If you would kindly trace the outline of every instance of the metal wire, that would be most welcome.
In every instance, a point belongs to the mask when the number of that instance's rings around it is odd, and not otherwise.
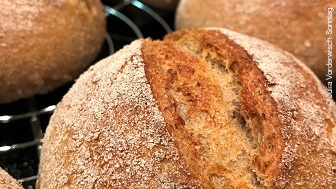
[[[40,116],[45,115],[51,115],[55,109],[57,105],[50,105],[44,108],[40,109],[37,108],[36,99],[32,98],[27,100],[28,108],[29,111],[21,114],[17,114],[13,115],[10,114],[0,115],[0,128],[6,124],[21,120],[28,119],[29,121],[29,125],[33,133],[34,139],[30,141],[17,144],[8,145],[0,146],[0,154],[5,154],[12,151],[23,149],[36,146],[37,152],[39,158],[40,151],[43,141],[43,134],[41,125]],[[137,25],[129,18],[124,14],[120,12],[127,7],[132,6],[138,9],[143,11],[156,20],[164,29],[168,33],[172,32],[171,28],[161,16],[147,6],[140,2],[136,0],[124,0],[112,7],[104,5],[105,16],[107,17],[113,16],[119,19],[125,23],[134,33],[137,38],[142,38],[144,37],[141,31]],[[105,36],[105,39],[108,46],[108,53],[112,55],[115,51],[114,43],[110,35],[117,36],[119,35],[115,34],[110,34],[107,32]],[[24,178],[17,179],[21,183],[29,183],[37,180],[37,175],[35,175]],[[29,185],[28,188],[33,188],[34,186]],[[125,38],[125,36],[118,36],[121,38]]]
[[[112,8],[108,6],[104,5],[104,10],[110,14],[113,15],[122,20],[132,29],[135,34],[136,34],[137,38],[143,38],[143,35],[140,30],[132,20],[131,20],[126,16],[120,12],[115,9]]]
[[[6,115],[0,116],[0,123],[6,123],[17,120],[28,118],[35,116],[42,115],[40,114],[52,113],[54,110],[56,106],[55,105],[51,105],[47,107],[42,109],[25,113],[21,114],[13,115]]]
[[[25,178],[19,179],[18,178],[18,182],[22,183],[26,182],[35,181],[38,179],[38,176],[36,175],[28,177]]]
[[[105,39],[109,47],[109,54],[113,54],[115,52],[113,42],[108,32],[107,34],[106,32]]]
[[[172,30],[165,20],[161,17],[154,11],[147,6],[137,0],[131,0],[130,3],[136,7],[144,11],[154,18],[155,20],[161,24],[166,31],[167,33],[171,33],[172,31]]]
[[[35,139],[35,140],[23,143],[10,145],[11,146],[1,146],[0,148],[0,152],[9,152],[7,151],[22,149],[34,146],[39,144],[43,142],[43,140],[41,139]]]
[[[165,29],[166,33],[171,33],[173,30],[171,28],[163,18],[158,14],[150,8],[144,4],[137,0],[125,0],[121,2],[114,6],[113,7],[112,9],[120,13],[119,11],[130,5],[132,5],[145,12],[155,19],[161,26]],[[105,9],[106,13],[105,14],[107,17],[111,15],[108,14],[109,12],[110,11],[106,11],[106,9],[112,8],[105,5],[104,9]],[[125,22],[127,21],[122,19],[125,19],[120,17],[120,19]],[[135,33],[136,28],[135,30],[133,30]],[[119,16],[117,15],[116,15],[114,16]],[[112,15],[114,14],[110,14]]]

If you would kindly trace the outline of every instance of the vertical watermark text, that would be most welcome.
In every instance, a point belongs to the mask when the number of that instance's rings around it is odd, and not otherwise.
[[[334,8],[328,8],[327,11],[328,11],[327,22],[327,28],[326,32],[327,38],[326,42],[327,44],[327,62],[326,67],[327,65],[326,81],[327,85],[326,88],[330,95],[330,100],[327,100],[326,103],[327,106],[331,106],[332,102],[332,83],[333,85],[332,78],[333,74],[332,72],[333,62],[332,60],[333,56],[332,52],[333,48],[332,37],[332,30],[333,18],[333,14]]]

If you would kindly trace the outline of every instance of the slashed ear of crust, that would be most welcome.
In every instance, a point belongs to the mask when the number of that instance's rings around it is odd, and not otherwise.
[[[215,187],[225,186],[250,188],[259,186],[285,188],[327,187],[335,185],[335,132],[336,114],[334,101],[327,107],[328,96],[322,85],[313,73],[296,58],[268,43],[223,29],[212,28],[207,30],[179,31],[167,36],[164,42],[157,41],[145,43],[143,50],[147,76],[160,109],[167,122],[167,126],[179,149],[181,157],[190,169],[206,186]],[[239,163],[233,161],[225,161],[231,158],[225,158],[225,153],[230,153]],[[241,136],[236,144],[224,137],[233,138]],[[238,111],[231,111],[238,101]],[[235,115],[230,118],[225,117],[231,112]],[[234,155],[237,151],[242,154],[247,152],[247,155]],[[240,135],[241,126],[246,135]],[[244,163],[242,156],[250,159]],[[240,172],[236,169],[249,170]],[[253,144],[248,147],[248,141]],[[226,132],[232,129],[233,133]],[[237,100],[232,102],[229,98]]]
[[[280,172],[282,153],[285,147],[285,141],[282,136],[281,129],[281,124],[277,116],[276,104],[268,94],[265,88],[266,82],[260,70],[246,51],[220,32],[199,30],[181,31],[167,36],[164,41],[146,42],[142,50],[145,62],[146,73],[155,98],[166,121],[168,129],[173,137],[183,159],[192,173],[198,176],[208,188],[220,188],[222,183],[222,187],[245,188],[253,188],[259,186],[273,186],[273,181]]]

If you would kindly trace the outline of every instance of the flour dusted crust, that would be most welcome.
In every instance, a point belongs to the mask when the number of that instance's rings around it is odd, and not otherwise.
[[[41,189],[56,188],[334,188],[336,183],[335,177],[336,151],[335,145],[336,133],[336,110],[334,101],[330,106],[326,106],[327,94],[318,80],[303,64],[291,55],[265,42],[223,29],[209,28],[208,29],[179,31],[166,36],[163,41],[137,40],[114,55],[99,62],[82,75],[58,105],[47,129],[42,150],[37,187]]]
[[[75,79],[95,58],[99,52],[104,40],[105,28],[105,18],[102,5],[99,0],[34,0],[30,1],[10,0],[2,0],[0,3],[0,76],[0,103],[8,103],[19,99],[31,97],[37,94],[44,94],[54,89],[59,86]]]
[[[193,179],[178,157],[178,152],[166,129],[164,120],[156,105],[144,72],[144,64],[140,50],[143,41],[139,40],[126,47],[115,55],[104,60],[92,67],[83,75],[79,79],[76,84],[63,99],[52,118],[45,137],[39,175],[38,187],[42,189],[53,188],[179,188],[199,188],[199,183]]]
[[[2,169],[0,167],[0,188],[3,189],[23,189],[23,187],[15,180],[6,172]]]

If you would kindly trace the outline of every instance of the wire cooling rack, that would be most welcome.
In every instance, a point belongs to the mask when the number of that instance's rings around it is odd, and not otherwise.
[[[25,99],[9,104],[0,104],[0,166],[21,183],[26,189],[34,189],[37,176],[40,152],[43,142],[43,135],[48,124],[49,119],[57,104],[73,83],[71,82],[45,95],[38,95],[33,98]],[[161,38],[167,33],[171,33],[174,13],[154,10],[140,2],[136,0],[113,0],[107,1],[102,1],[104,5],[105,14],[107,22],[107,31],[103,48],[95,62],[111,54],[138,38],[150,37],[156,39]]]

